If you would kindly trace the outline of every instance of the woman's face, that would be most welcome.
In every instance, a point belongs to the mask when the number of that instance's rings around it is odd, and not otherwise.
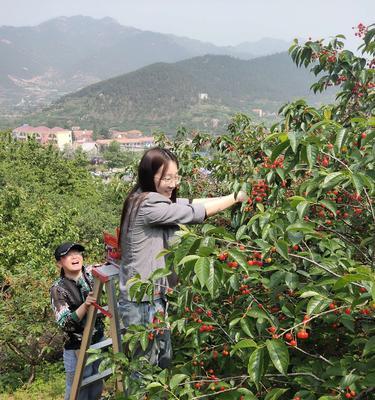
[[[169,161],[163,177],[162,174],[164,166],[162,165],[159,169],[154,176],[154,181],[157,192],[162,195],[168,198],[171,198],[172,192],[180,182],[180,178],[178,174],[178,170],[177,165],[174,161]]]

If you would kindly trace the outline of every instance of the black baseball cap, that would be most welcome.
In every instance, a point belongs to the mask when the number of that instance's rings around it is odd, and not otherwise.
[[[85,249],[82,245],[72,242],[67,242],[60,245],[56,248],[54,253],[55,257],[55,258],[58,262],[61,258],[61,257],[66,255],[69,251],[74,249],[84,253]]]

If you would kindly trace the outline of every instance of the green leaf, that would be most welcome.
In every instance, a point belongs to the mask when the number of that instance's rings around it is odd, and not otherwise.
[[[329,200],[322,200],[318,203],[324,205],[325,207],[333,213],[335,218],[336,218],[336,213],[337,209],[335,203]]]
[[[209,275],[206,284],[206,286],[213,299],[214,297],[214,296],[218,286],[219,286],[219,282],[217,276],[216,271],[214,267],[214,261],[211,259],[209,263]]]
[[[363,351],[363,356],[366,356],[370,354],[375,352],[375,336],[372,336],[366,343],[366,344]]]
[[[295,290],[298,287],[299,281],[298,275],[294,273],[290,272],[287,272],[285,276],[285,282],[287,285],[291,290]]]
[[[191,235],[189,236],[184,238],[178,246],[175,251],[174,256],[174,261],[175,265],[179,265],[182,259],[187,255],[197,239],[195,236]]]
[[[255,341],[251,339],[244,339],[236,343],[236,345],[232,347],[232,352],[234,353],[239,349],[248,348],[257,347],[257,345]]]
[[[210,262],[208,258],[206,257],[202,257],[198,259],[199,260],[195,263],[194,270],[194,271],[198,278],[202,288],[204,287],[208,279],[210,272]]]
[[[294,131],[290,131],[288,134],[288,138],[289,138],[290,145],[294,153],[296,153],[299,142],[299,141],[295,132]]]
[[[307,311],[306,313],[311,316],[315,314],[317,314],[321,312],[326,308],[327,308],[330,302],[330,300],[319,297],[312,297],[308,303],[307,307]]]
[[[297,211],[300,219],[304,219],[303,218],[306,214],[309,208],[310,204],[308,201],[302,201],[304,202],[300,202],[297,206]]]
[[[348,283],[353,282],[366,281],[370,281],[371,279],[370,275],[362,274],[348,274],[338,279],[334,286],[334,289],[337,290],[347,286]]]
[[[184,380],[188,378],[188,375],[184,374],[176,374],[175,376],[174,374],[169,383],[169,385],[172,391]]]
[[[289,362],[289,354],[288,349],[284,342],[280,340],[274,340],[266,340],[266,344],[270,358],[276,369],[283,374],[286,375],[288,370]]]
[[[355,333],[354,324],[353,318],[351,316],[343,314],[340,320],[341,322],[350,332]]]
[[[297,222],[297,223],[290,225],[286,228],[286,229],[287,232],[292,231],[299,231],[307,233],[315,232],[314,229],[315,227],[314,223],[308,222]]]
[[[343,377],[340,382],[340,386],[343,388],[345,388],[348,386],[352,385],[352,384],[362,378],[358,375],[356,375],[351,372],[350,373]]]
[[[140,343],[143,351],[146,351],[147,348],[149,343],[148,334],[147,330],[140,335]]]
[[[236,393],[241,394],[242,394],[244,399],[242,400],[255,400],[259,399],[248,389],[243,387],[241,387],[236,390]]]
[[[286,242],[282,240],[278,240],[275,244],[276,249],[279,254],[284,258],[288,260],[289,259],[288,252],[288,246]]]
[[[196,255],[188,255],[184,257],[178,262],[177,266],[186,264],[187,262],[201,258],[200,256]]]
[[[245,318],[241,318],[240,323],[241,328],[244,333],[248,336],[252,338],[254,337],[253,332],[252,334],[251,327],[249,321]]]
[[[236,235],[236,240],[239,241],[241,240],[241,238],[246,231],[247,230],[247,226],[245,225],[243,225],[237,230]]]
[[[307,200],[303,197],[301,196],[292,196],[288,198],[288,201],[290,201],[292,207],[296,207],[300,202],[303,202]]]
[[[318,153],[318,148],[315,146],[309,144],[306,148],[307,157],[310,169],[311,170],[314,166],[315,165]]]
[[[237,318],[236,318],[230,321],[229,326],[229,328],[233,328],[233,326],[234,326],[243,318],[239,317]]]
[[[351,177],[351,181],[352,181],[355,188],[357,192],[358,193],[360,194],[362,192],[363,188],[363,183],[360,177],[356,174],[352,174]]]
[[[267,363],[266,355],[264,346],[263,348],[258,348],[254,350],[254,351],[251,355],[248,362],[248,373],[250,378],[254,383],[259,384],[266,371]]]
[[[171,274],[173,272],[165,268],[159,268],[152,273],[149,278],[150,280],[155,281],[163,277],[165,277]]]
[[[335,151],[336,153],[340,152],[343,144],[345,140],[345,138],[347,131],[346,129],[341,129],[338,133],[336,137],[335,146]]]
[[[309,291],[303,292],[300,296],[300,298],[304,298],[318,296],[321,294],[315,291],[307,290]]]
[[[152,383],[148,384],[146,388],[147,390],[159,387],[162,387],[162,384],[158,382],[150,382]]]
[[[143,284],[144,283],[140,281],[136,281],[133,285],[130,286],[129,291],[129,295],[131,299],[134,299],[138,291],[141,287]]]
[[[286,140],[286,141],[279,144],[275,147],[272,153],[271,157],[271,161],[273,161],[288,147],[290,143],[289,140]]]
[[[241,251],[234,249],[230,249],[229,251],[228,249],[228,254],[241,266],[246,268],[247,264],[247,261],[245,256]]]
[[[283,394],[290,389],[279,388],[275,388],[268,392],[264,400],[276,400]]]
[[[345,178],[345,175],[341,172],[334,172],[329,174],[325,177],[325,178],[323,182],[322,188],[326,189],[330,187],[332,187],[338,184],[339,182]]]

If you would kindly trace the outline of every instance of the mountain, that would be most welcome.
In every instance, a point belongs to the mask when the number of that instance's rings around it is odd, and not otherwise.
[[[91,85],[70,95],[66,95],[46,110],[29,118],[29,123],[68,125],[116,127],[128,129],[160,128],[167,131],[170,127],[173,131],[179,123],[199,128],[208,120],[219,119],[238,111],[249,112],[253,107],[275,112],[282,103],[301,97],[310,97],[315,101],[320,100],[309,92],[314,77],[306,70],[297,68],[292,62],[287,52],[250,60],[241,60],[228,56],[207,55],[173,63],[157,63],[123,75]]]
[[[247,41],[240,44],[234,47],[234,50],[241,54],[251,54],[255,57],[258,57],[287,51],[289,47],[290,47],[292,43],[284,40],[271,38],[263,38],[259,40],[252,42]]]
[[[205,54],[216,54],[233,55],[247,59],[253,57],[248,52],[230,47],[222,47],[192,39],[166,34],[162,34],[123,26],[111,18],[96,19],[82,16],[61,17],[50,20],[34,27],[14,27],[0,26],[0,108],[12,108],[20,102],[33,106],[46,103],[64,94],[75,91],[92,83],[132,71],[157,62],[173,62]]]

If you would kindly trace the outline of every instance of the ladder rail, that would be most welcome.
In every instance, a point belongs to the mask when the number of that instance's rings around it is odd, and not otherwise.
[[[112,318],[110,318],[110,330],[112,339],[112,343],[113,353],[123,352],[123,351],[120,322],[119,316],[117,300],[115,294],[115,283],[113,279],[110,279],[106,284],[108,299],[108,307],[112,313]],[[118,374],[116,377],[116,382],[117,390],[123,392],[123,383],[121,378]]]
[[[100,267],[93,269],[94,284],[93,295],[96,299],[96,303],[99,303],[101,295],[103,291],[103,287],[105,287],[108,299],[108,313],[105,314],[110,317],[110,334],[112,343],[113,353],[121,352],[123,351],[120,321],[116,296],[115,291],[115,279],[118,279],[119,266],[111,262]],[[94,306],[89,308],[80,348],[78,356],[77,363],[69,400],[78,400],[81,387],[82,387],[111,375],[108,369],[94,376],[86,378],[83,383],[83,374],[87,359],[87,351],[91,346],[95,348],[95,345],[91,345],[92,336],[98,311],[98,308],[103,310],[103,307]],[[120,392],[124,392],[123,383],[121,377],[117,375],[116,382],[116,389]]]
[[[91,343],[97,313],[97,309],[94,307],[89,307],[85,328],[83,334],[80,348],[78,356],[76,368],[70,395],[70,400],[78,400],[79,392],[82,382],[84,369],[86,364],[87,356],[87,351]],[[93,292],[93,296],[97,299],[96,301],[98,302],[103,289],[103,283],[99,280],[95,280],[94,285]]]

